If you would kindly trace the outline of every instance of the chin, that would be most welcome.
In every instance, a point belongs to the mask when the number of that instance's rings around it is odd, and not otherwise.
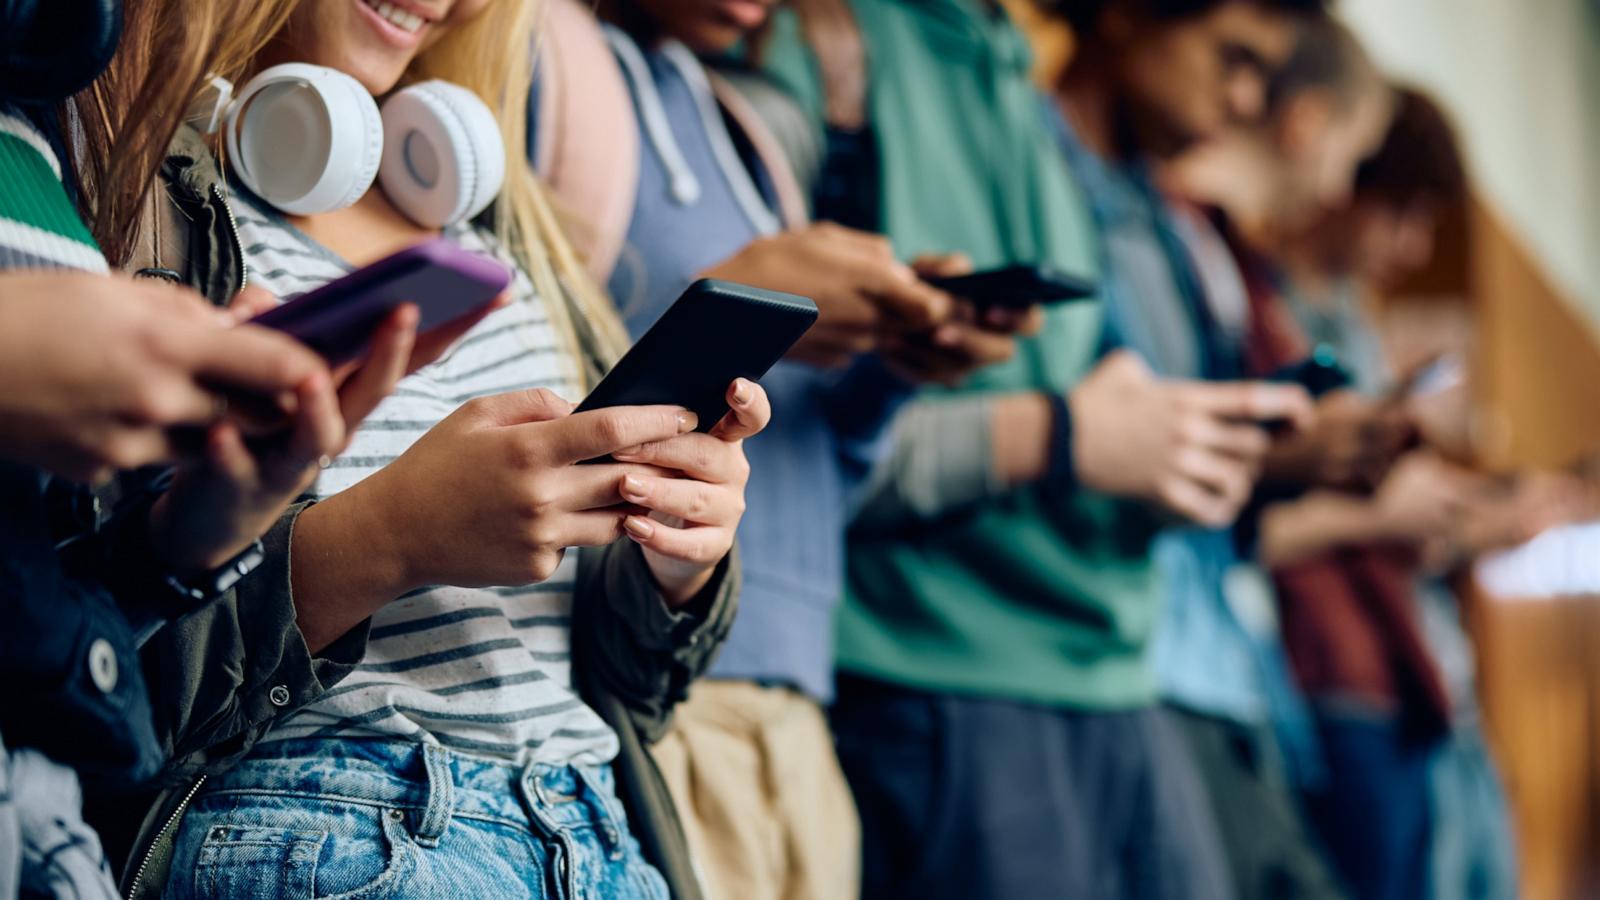
[[[403,77],[409,60],[404,65],[388,59],[365,59],[359,58],[335,67],[357,79],[374,97],[380,97],[391,91]]]
[[[729,51],[745,37],[744,32],[735,26],[708,23],[694,28],[682,37],[683,42],[697,53],[718,54]]]

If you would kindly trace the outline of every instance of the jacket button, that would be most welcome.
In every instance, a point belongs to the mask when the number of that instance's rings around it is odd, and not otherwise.
[[[88,652],[87,663],[92,683],[103,693],[109,694],[115,690],[118,684],[119,670],[116,652],[108,641],[102,637],[92,642]]]
[[[277,707],[285,707],[291,702],[291,696],[289,690],[283,685],[273,686],[269,692],[269,699],[272,704]]]

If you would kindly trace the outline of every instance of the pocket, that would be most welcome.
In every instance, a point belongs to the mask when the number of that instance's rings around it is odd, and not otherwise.
[[[197,855],[194,881],[198,900],[247,900],[271,898],[286,900],[381,900],[401,896],[400,890],[416,866],[417,848],[406,828],[403,811],[360,805],[314,803],[300,809],[251,810],[227,816],[234,821],[209,825]]]
[[[194,878],[196,900],[210,900],[262,898],[312,898],[317,861],[328,834],[322,831],[233,825],[214,825],[209,828],[199,851]]]

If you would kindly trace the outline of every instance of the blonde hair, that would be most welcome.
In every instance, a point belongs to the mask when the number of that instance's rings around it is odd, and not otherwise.
[[[126,263],[136,243],[138,219],[185,112],[211,72],[235,81],[271,38],[282,29],[301,0],[254,0],[248,3],[213,0],[129,0],[125,4],[123,38],[107,70],[71,102],[69,136],[82,190],[80,205],[100,246],[114,266]]]
[[[588,386],[630,343],[612,302],[592,279],[563,231],[553,203],[529,161],[527,109],[533,77],[536,31],[544,6],[539,0],[494,0],[478,17],[447,34],[413,62],[406,80],[443,79],[473,90],[492,108],[498,121],[507,159],[505,184],[490,213],[499,239],[528,274],[549,309],[554,327],[581,366],[580,379]]]

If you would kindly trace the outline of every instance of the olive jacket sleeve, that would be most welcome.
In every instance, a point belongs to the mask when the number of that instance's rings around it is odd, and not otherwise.
[[[624,539],[604,549],[581,554],[573,621],[574,676],[583,697],[617,732],[620,750],[613,766],[632,830],[648,860],[663,874],[675,900],[698,900],[702,897],[684,833],[665,783],[648,749],[669,727],[673,708],[686,697],[690,684],[710,667],[733,622],[739,587],[739,569],[735,551],[725,558],[702,593],[676,611],[666,608],[638,545]]]

